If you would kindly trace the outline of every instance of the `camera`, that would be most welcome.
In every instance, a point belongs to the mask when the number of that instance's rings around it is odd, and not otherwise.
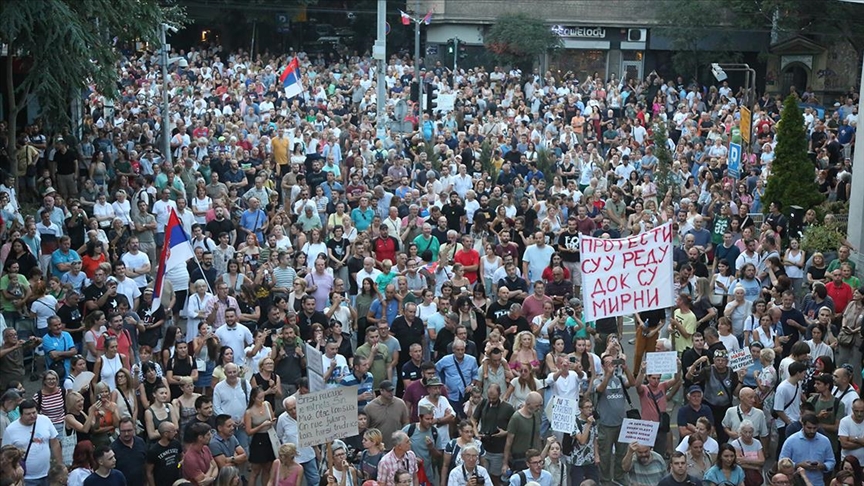
[[[485,478],[482,477],[475,473],[474,478],[475,476],[476,484],[477,486],[481,486],[484,485],[485,481]]]
[[[614,359],[613,362],[614,365],[620,365],[624,364],[624,360],[619,358],[620,359]]]
[[[568,316],[573,317],[575,316],[575,311],[571,306],[570,308],[569,306],[565,308],[565,311]]]

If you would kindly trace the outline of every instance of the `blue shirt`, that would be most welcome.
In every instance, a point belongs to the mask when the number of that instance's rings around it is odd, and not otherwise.
[[[440,359],[436,365],[436,371],[442,378],[444,383],[447,387],[449,394],[449,399],[453,401],[458,401],[465,393],[465,389],[474,381],[479,379],[479,368],[476,359],[472,356],[466,354],[460,363],[452,353]]]
[[[52,253],[51,268],[52,275],[61,278],[65,272],[60,270],[59,271],[58,264],[70,263],[73,261],[80,261],[81,259],[77,252],[69,250],[64,253],[61,249],[57,249]]]
[[[703,480],[717,485],[727,482],[734,484],[740,484],[744,482],[745,474],[743,470],[740,466],[736,465],[732,471],[728,480],[723,471],[718,466],[714,465],[705,473]]]
[[[358,207],[352,210],[351,214],[351,218],[358,232],[366,231],[371,225],[372,221],[374,217],[374,211],[369,207],[364,211]]]
[[[550,472],[546,470],[541,470],[540,477],[535,479],[529,469],[527,469],[523,471],[526,478],[526,483],[533,481],[538,483],[542,486],[553,486],[553,478]],[[522,482],[518,472],[514,472],[510,477],[509,486],[525,486]]]
[[[68,332],[62,331],[60,336],[53,336],[50,332],[43,337],[42,348],[45,354],[46,367],[50,367],[54,361],[50,356],[50,352],[55,351],[68,351],[76,347],[71,336]],[[67,375],[70,373],[70,361],[67,357],[65,360],[65,367]]]
[[[358,386],[358,397],[364,393],[373,391],[374,379],[371,373],[367,372],[362,381],[357,378],[353,372],[343,377],[340,383],[343,386]],[[360,411],[370,402],[367,400],[358,400],[358,405]]]
[[[259,244],[263,244],[264,240],[262,231],[260,230],[267,218],[266,213],[260,209],[254,211],[250,209],[243,212],[241,217],[240,224],[243,228],[251,232],[255,232],[259,242]]]
[[[784,443],[780,454],[780,458],[790,458],[794,464],[805,461],[814,461],[824,463],[824,470],[806,470],[807,477],[813,486],[824,486],[823,472],[834,470],[835,464],[835,458],[830,440],[824,435],[817,433],[813,439],[806,439],[803,430],[790,436]]]
[[[387,311],[387,320],[388,326],[392,327],[393,322],[399,313],[399,304],[396,299],[392,299],[388,304]],[[380,300],[376,299],[371,303],[370,310],[376,319],[381,319],[382,313],[382,304]]]

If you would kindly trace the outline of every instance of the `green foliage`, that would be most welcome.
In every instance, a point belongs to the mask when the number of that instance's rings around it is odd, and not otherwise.
[[[181,27],[185,22],[185,11],[177,6],[163,7],[159,0],[42,0],[38,1],[0,1],[0,43],[8,44],[10,53],[23,57],[27,73],[13,89],[14,99],[7,114],[10,125],[10,134],[14,133],[14,120],[31,95],[37,97],[46,118],[59,123],[69,122],[69,101],[92,83],[98,93],[117,98],[118,93],[118,76],[116,64],[120,57],[117,47],[139,41],[159,45],[159,30],[162,22]],[[7,69],[12,67],[12,55],[7,60]],[[11,73],[6,79],[12,81]]]
[[[790,96],[786,98],[777,129],[777,143],[771,174],[768,179],[763,204],[766,211],[772,202],[779,201],[784,209],[796,204],[806,209],[818,205],[824,201],[815,182],[814,167],[808,156],[807,140],[803,122],[803,117],[795,97]]]
[[[497,61],[503,64],[518,66],[525,72],[526,67],[530,68],[538,58],[550,49],[564,45],[559,37],[541,19],[522,13],[515,14],[505,14],[497,18],[486,37],[486,47],[493,55]]]
[[[537,152],[537,167],[540,172],[544,174],[544,177],[547,181],[550,185],[557,170],[556,163],[558,162],[554,152],[547,149],[539,149]]]
[[[827,225],[811,225],[804,230],[801,242],[801,248],[809,254],[817,251],[824,253],[838,250],[845,238],[844,233],[838,225],[833,224]]]
[[[661,200],[671,189],[673,199],[676,200],[680,197],[680,185],[676,182],[671,169],[673,160],[672,154],[667,145],[668,134],[667,125],[661,118],[657,117],[652,120],[652,136],[654,155],[659,159],[654,174],[658,196]]]

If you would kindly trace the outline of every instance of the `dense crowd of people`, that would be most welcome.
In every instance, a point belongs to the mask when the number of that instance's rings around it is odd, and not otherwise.
[[[301,53],[303,95],[286,99],[278,76],[288,61],[206,46],[174,53],[183,59],[170,68],[170,120],[160,119],[161,75],[155,54],[126,53],[120,66],[121,98],[110,104],[95,92],[88,98],[82,133],[45,133],[41,122],[29,126],[5,149],[10,169],[0,187],[2,225],[0,304],[5,323],[0,350],[0,485],[53,486],[260,485],[574,485],[864,485],[864,401],[860,398],[864,296],[848,241],[836,252],[807,254],[780,203],[762,204],[772,167],[780,100],[766,93],[753,104],[753,140],[738,179],[727,172],[728,143],[741,141],[739,110],[744,91],[668,79],[652,72],[644,81],[597,74],[581,80],[479,67],[453,72],[437,63],[420,70],[424,82],[458,95],[451,113],[418,113],[410,99],[411,61],[394,57],[387,66],[388,120],[405,107],[416,131],[375,138],[375,65],[368,57],[310,58]],[[675,308],[640,311],[626,327],[624,318],[583,319],[579,237],[623,238],[666,224],[674,228]],[[323,353],[324,387],[358,386],[358,435],[313,447],[298,444],[297,397],[312,392],[306,372],[307,345]],[[852,94],[822,119],[808,108],[805,117],[816,179],[827,201],[848,201],[858,99]],[[166,268],[161,296],[154,296],[154,283],[171,215],[175,213],[195,253],[187,264]],[[674,188],[658,188],[655,119],[666,120]],[[625,417],[660,423],[654,445],[617,442]],[[573,399],[579,407],[573,431],[552,431],[548,406],[553,397]],[[648,375],[646,354],[655,351],[678,351],[678,373]],[[835,217],[809,209],[800,226],[840,227]],[[745,348],[753,364],[732,371],[729,355]],[[163,122],[171,126],[170,155],[160,152]],[[23,391],[28,375],[42,384],[34,396]],[[635,353],[627,355],[622,341],[634,335]]]

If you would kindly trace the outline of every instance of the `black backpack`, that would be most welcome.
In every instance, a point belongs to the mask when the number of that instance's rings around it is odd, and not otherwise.
[[[406,433],[410,439],[413,436],[417,429],[417,423],[413,423],[408,426]],[[436,427],[434,426],[430,428],[432,437],[434,442],[436,443],[438,442],[439,434]]]

